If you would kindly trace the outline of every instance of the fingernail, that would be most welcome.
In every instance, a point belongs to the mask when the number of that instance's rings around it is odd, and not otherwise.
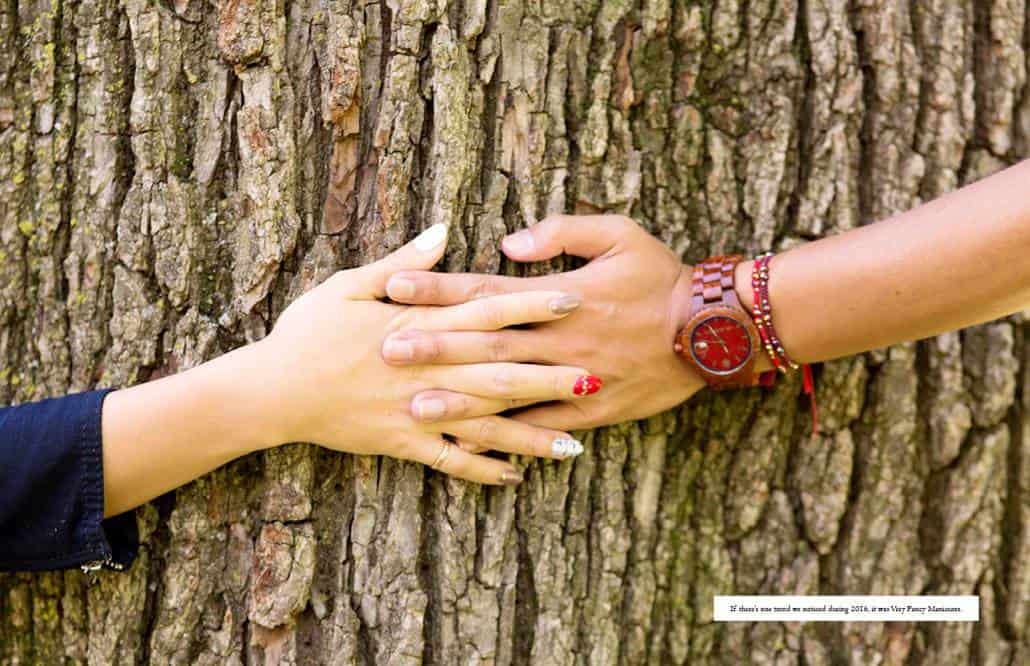
[[[401,361],[410,361],[414,360],[415,352],[414,344],[409,341],[398,339],[395,337],[390,337],[385,341],[383,349],[383,354],[388,360]]]
[[[387,292],[390,297],[395,300],[405,300],[413,298],[416,290],[415,283],[410,280],[402,278],[391,278],[388,283],[387,288]]]
[[[436,399],[424,399],[417,402],[416,409],[420,420],[427,421],[435,420],[441,418],[444,414],[446,409],[445,404],[442,400]]]
[[[523,481],[523,477],[522,473],[514,469],[510,469],[501,473],[500,478],[500,482],[505,485],[510,485],[512,486],[517,485]]]
[[[502,240],[502,247],[507,251],[519,254],[526,254],[532,251],[534,246],[533,236],[529,230],[522,230],[508,236]]]
[[[601,389],[603,382],[599,377],[591,375],[587,375],[578,377],[573,388],[574,395],[583,396],[593,394],[597,392]]]
[[[552,452],[556,457],[567,458],[574,457],[580,455],[584,449],[582,443],[574,438],[561,437],[553,440],[552,445]]]
[[[565,295],[550,301],[549,306],[552,313],[558,315],[562,315],[567,314],[577,309],[581,304],[581,300],[577,297],[570,295]]]
[[[446,240],[448,233],[448,225],[442,223],[438,223],[423,231],[419,236],[414,239],[414,245],[416,249],[422,252],[427,252],[437,248]]]

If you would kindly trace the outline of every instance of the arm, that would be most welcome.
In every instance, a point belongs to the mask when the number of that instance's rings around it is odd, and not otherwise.
[[[1025,308],[1030,302],[1030,197],[1025,196],[1030,177],[1030,160],[896,217],[787,251],[773,259],[769,287],[776,328],[789,354],[799,362],[820,361],[972,325]],[[566,253],[591,259],[586,266],[563,274],[526,278],[402,272],[388,282],[388,294],[401,302],[445,304],[474,296],[530,289],[561,289],[580,296],[586,304],[575,316],[527,331],[499,331],[479,341],[483,348],[502,351],[504,359],[587,364],[606,381],[604,398],[534,407],[518,417],[552,427],[577,429],[645,417],[682,402],[704,385],[672,352],[673,338],[688,316],[691,267],[683,266],[669,250],[631,221],[617,216],[553,216],[502,241],[505,254],[516,261],[541,261]],[[414,362],[436,362],[457,351],[458,342],[445,334],[420,332]],[[751,307],[750,260],[738,266],[735,282],[744,307]],[[761,370],[773,367],[763,354],[759,359]]]
[[[457,477],[488,484],[518,485],[523,476],[510,462],[469,452],[476,446],[559,459],[577,455],[583,448],[566,433],[496,416],[509,407],[550,399],[578,399],[588,371],[577,367],[498,363],[457,364],[445,367],[389,367],[378,354],[383,334],[406,327],[473,332],[560,319],[579,307],[579,301],[560,292],[528,292],[494,297],[445,308],[406,307],[381,302],[388,276],[399,269],[430,268],[443,254],[447,229],[440,224],[380,262],[336,274],[292,303],[266,338],[185,372],[122,391],[95,391],[0,410],[0,569],[53,569],[77,566],[122,568],[131,562],[137,545],[134,517],[123,512],[202,475],[243,454],[291,441],[311,441],[337,450],[363,454],[384,454],[420,462]],[[420,422],[408,416],[412,394],[442,386],[461,393],[463,417]]]
[[[105,400],[103,419],[104,515],[116,515],[250,452],[292,441],[309,441],[345,452],[389,455],[432,465],[445,445],[452,448],[437,469],[478,483],[515,485],[522,474],[507,461],[476,455],[446,444],[443,434],[465,442],[490,440],[494,449],[561,459],[582,450],[569,434],[494,416],[510,406],[540,399],[576,398],[575,385],[589,372],[578,367],[489,364],[391,368],[378,355],[383,333],[407,326],[472,331],[563,318],[579,304],[558,292],[536,292],[502,296],[447,308],[412,308],[381,303],[388,275],[403,268],[430,268],[443,254],[447,230],[441,224],[431,247],[420,245],[432,231],[378,263],[339,273],[298,299],[282,314],[270,336],[183,373],[113,393]],[[438,386],[462,392],[464,415],[424,425],[408,417],[411,395]]]
[[[921,339],[998,318],[1030,306],[1030,159],[995,175],[889,219],[798,247],[774,258],[769,286],[776,327],[788,351],[799,362],[813,362],[840,357],[905,341]],[[736,281],[743,304],[750,307],[750,261],[737,266]]]

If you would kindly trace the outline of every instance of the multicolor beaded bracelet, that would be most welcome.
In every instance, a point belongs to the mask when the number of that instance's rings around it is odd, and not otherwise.
[[[764,348],[774,367],[783,374],[802,367],[804,392],[809,396],[813,419],[813,435],[818,432],[817,412],[814,389],[814,381],[809,364],[800,366],[789,357],[774,328],[768,286],[771,260],[774,255],[769,251],[755,258],[752,271],[753,309],[752,314]]]

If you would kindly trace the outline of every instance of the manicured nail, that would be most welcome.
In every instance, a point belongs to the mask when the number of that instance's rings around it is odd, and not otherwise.
[[[426,421],[430,421],[438,419],[442,417],[446,410],[445,404],[442,400],[436,399],[423,399],[418,401],[416,408],[420,420]]]
[[[387,285],[387,292],[390,297],[395,300],[407,300],[413,298],[416,292],[416,287],[414,282],[407,279],[394,277],[390,279]]]
[[[581,396],[590,395],[596,393],[601,389],[603,382],[599,377],[591,375],[587,375],[578,377],[573,388],[574,395]]]
[[[423,231],[419,236],[414,239],[414,245],[416,249],[422,252],[428,252],[437,248],[446,240],[448,233],[448,225],[442,223],[438,223]]]
[[[573,438],[560,437],[553,440],[551,448],[554,456],[562,458],[568,458],[578,456],[583,452],[584,448],[581,442]]]
[[[549,307],[552,313],[558,315],[565,315],[577,309],[581,304],[581,300],[575,296],[569,295],[564,295],[549,302]]]
[[[528,254],[534,249],[534,240],[530,230],[522,230],[508,236],[502,240],[502,245],[505,250],[517,254]]]
[[[415,350],[413,342],[401,339],[395,335],[388,338],[385,342],[383,348],[383,356],[389,360],[406,362],[414,360],[415,354]]]
[[[517,485],[523,481],[523,476],[521,472],[512,468],[501,473],[500,478],[500,482],[505,485]]]

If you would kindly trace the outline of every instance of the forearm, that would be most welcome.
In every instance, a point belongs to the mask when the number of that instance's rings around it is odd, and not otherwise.
[[[188,371],[110,394],[103,403],[102,428],[105,517],[123,512],[201,476],[246,453],[276,444],[276,429],[269,420],[274,408],[259,390],[267,384],[257,345],[252,345],[234,351]]]
[[[775,327],[789,354],[800,363],[831,359],[910,340],[916,340],[998,318],[1030,306],[1030,195],[1030,161],[1025,161],[1002,172],[895,217],[784,252],[772,260],[769,287]],[[735,283],[744,307],[751,308],[750,261],[738,266]]]

